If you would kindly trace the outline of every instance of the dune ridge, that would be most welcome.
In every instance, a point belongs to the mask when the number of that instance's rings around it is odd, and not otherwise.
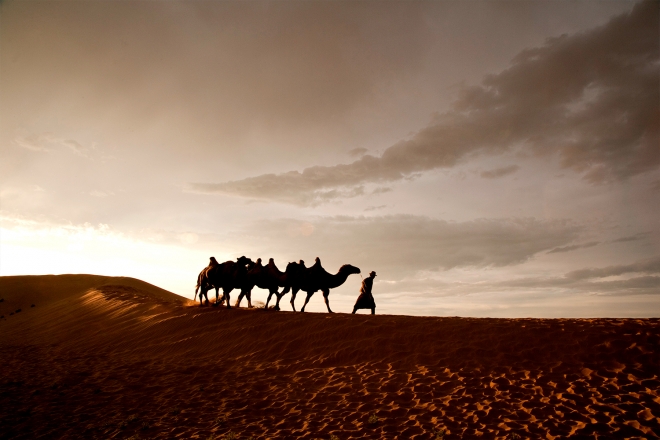
[[[184,298],[134,278],[85,275],[0,277],[0,359],[0,438],[210,438],[307,439],[380,439],[433,439],[444,430],[444,439],[465,438],[504,439],[508,438],[583,439],[657,438],[660,431],[659,319],[487,319],[305,313],[201,307]]]

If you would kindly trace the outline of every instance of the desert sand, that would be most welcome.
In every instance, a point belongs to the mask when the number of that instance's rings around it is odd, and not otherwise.
[[[658,438],[660,431],[660,321],[656,319],[486,319],[278,312],[268,310],[201,307],[189,300],[136,279],[87,275],[0,277],[0,438],[129,438],[348,439],[435,439],[473,439],[597,439]]]

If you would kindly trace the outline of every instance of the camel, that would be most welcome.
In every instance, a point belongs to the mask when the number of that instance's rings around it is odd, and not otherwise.
[[[259,284],[262,284],[264,268],[262,264],[262,259],[258,258],[256,262],[248,268],[248,270],[244,279],[244,283],[241,287],[241,291],[236,301],[235,307],[239,307],[243,297],[247,297],[248,303],[248,308],[252,308],[251,297],[251,292],[255,285],[260,287]]]
[[[248,267],[254,264],[250,258],[243,256],[238,258],[236,262],[232,261],[228,261],[203,270],[198,277],[198,282],[196,292],[201,287],[200,296],[200,305],[202,305],[202,295],[206,296],[206,302],[208,305],[208,300],[207,291],[214,287],[216,292],[216,300],[214,305],[218,305],[227,300],[227,308],[231,308],[230,303],[230,292],[236,288],[243,289],[246,282],[246,276],[248,271]],[[223,297],[219,303],[219,290],[221,287],[223,291]]]
[[[201,286],[202,290],[200,293],[200,306],[203,305],[202,296],[206,296],[206,304],[209,304],[207,293],[208,289],[203,289],[205,284],[208,276],[208,271],[212,268],[219,265],[219,264],[213,255],[210,259],[209,265],[200,272],[198,276],[194,299],[194,301]],[[208,287],[211,288],[212,286]]]
[[[285,292],[279,293],[278,292],[279,287],[286,287],[287,285],[288,276],[286,272],[281,272],[277,267],[274,262],[274,261],[271,257],[267,266],[266,267],[266,276],[270,283],[272,283],[272,286],[278,286],[273,290],[269,289],[269,295],[265,307],[266,311],[268,308],[268,304],[273,294],[275,294],[277,299],[276,304],[273,310],[280,310],[279,304],[281,299]]]
[[[266,278],[266,270],[262,263],[262,259],[258,258],[256,262],[252,265],[249,268],[244,279],[244,283],[241,287],[241,291],[234,307],[239,307],[243,297],[246,297],[248,301],[248,308],[252,308],[251,297],[252,289],[256,286],[260,288],[269,289],[269,284]]]
[[[285,294],[290,289],[292,292],[291,304],[295,312],[295,298],[298,290],[306,291],[307,295],[305,302],[300,312],[303,312],[311,297],[316,291],[321,290],[323,294],[325,303],[329,313],[333,313],[329,305],[329,297],[330,289],[335,288],[341,285],[345,282],[349,275],[360,273],[360,269],[349,264],[343,265],[336,274],[330,274],[322,267],[320,259],[317,257],[313,266],[309,268],[305,268],[303,260],[299,263],[289,263],[286,274],[288,274],[287,287],[281,294]]]
[[[257,261],[248,271],[246,279],[246,284],[242,290],[235,306],[238,308],[243,297],[247,297],[248,303],[248,307],[252,308],[251,299],[251,291],[255,286],[270,291],[264,308],[268,311],[268,305],[273,295],[275,295],[277,299],[274,309],[279,310],[279,303],[282,296],[279,292],[279,287],[286,287],[287,273],[279,271],[272,258],[269,259],[268,265],[262,266],[260,257]]]
[[[285,274],[286,276],[284,289],[279,296],[283,296],[290,291],[292,291],[291,305],[294,312],[296,311],[294,302],[295,300],[295,296],[302,287],[303,275],[305,270],[307,269],[303,260],[301,260],[297,263],[293,262],[288,263],[285,269]]]

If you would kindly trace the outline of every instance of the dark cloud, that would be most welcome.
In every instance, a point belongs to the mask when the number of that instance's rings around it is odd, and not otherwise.
[[[403,276],[426,270],[430,271],[445,270],[457,267],[501,267],[523,263],[537,254],[574,240],[580,231],[578,227],[563,221],[541,221],[527,218],[497,219],[482,219],[465,222],[451,222],[419,216],[404,215],[373,217],[350,217],[342,216],[318,219],[307,222],[286,219],[262,221],[251,225],[238,234],[242,243],[251,243],[255,257],[279,255],[292,261],[302,258],[309,259],[319,256],[332,262],[336,265],[349,262],[355,265],[367,265],[384,271],[390,277]]]
[[[568,279],[577,280],[581,280],[597,278],[603,278],[613,276],[617,276],[632,273],[660,274],[660,256],[634,262],[636,263],[624,265],[616,265],[603,268],[586,269],[578,270],[567,273],[565,277]]]
[[[646,290],[646,293],[655,294],[660,294],[660,276],[642,276],[640,277],[636,277],[624,280],[618,280],[603,282],[592,283],[591,286],[602,289],[610,294],[613,290],[619,293],[637,293],[638,290]]]
[[[560,253],[567,252],[579,249],[592,247],[596,246],[600,244],[600,242],[594,241],[595,242],[590,242],[582,244],[566,246],[562,247],[558,247],[551,250],[547,253]]]
[[[590,268],[567,272],[565,276],[551,277],[526,277],[493,283],[489,288],[496,291],[501,290],[510,291],[514,289],[536,290],[543,289],[553,289],[572,294],[619,295],[655,295],[660,294],[660,256],[638,261],[632,264],[611,266],[600,268]],[[602,280],[611,276],[629,275],[631,274],[645,274],[640,276],[634,276],[623,279]]]
[[[498,168],[481,172],[480,175],[481,177],[491,179],[498,178],[515,173],[520,167],[517,165],[512,165],[504,167]]]
[[[596,241],[592,241],[585,243],[572,245],[560,247],[555,248],[546,253],[548,254],[557,253],[561,253],[568,252],[580,249],[588,248],[598,246],[604,242]],[[642,240],[648,237],[650,233],[648,232],[644,232],[629,236],[623,237],[609,241],[603,243],[618,243],[637,241]]]
[[[629,236],[623,237],[616,239],[612,240],[611,243],[629,242],[634,241],[642,240],[650,235],[650,232],[644,232]]]
[[[307,168],[301,172],[293,171],[281,174],[268,174],[236,181],[215,184],[193,183],[188,186],[190,191],[204,193],[216,193],[233,195],[266,200],[273,200],[302,205],[314,205],[329,200],[332,196],[341,197],[345,194],[352,194],[351,188],[366,181],[386,182],[399,179],[404,176],[395,169],[385,167],[382,158],[366,155],[360,159],[350,164],[328,167],[318,166]],[[345,188],[337,190],[327,190],[327,188]]]
[[[355,148],[353,149],[348,151],[348,154],[352,156],[356,156],[358,157],[362,156],[367,153],[368,150],[365,148]]]
[[[370,206],[364,209],[364,211],[373,211],[383,209],[388,206],[386,205],[380,205],[378,206]]]
[[[244,197],[275,200],[304,205],[319,203],[350,191],[342,189],[371,182],[379,183],[400,180],[413,174],[438,168],[451,167],[482,154],[499,154],[515,148],[532,155],[557,155],[563,167],[582,174],[587,181],[594,183],[624,179],[657,168],[660,163],[660,109],[660,81],[659,2],[647,1],[636,4],[631,12],[614,18],[605,25],[585,32],[548,39],[544,46],[524,50],[513,59],[510,67],[500,73],[487,76],[479,86],[464,87],[450,111],[436,116],[431,124],[408,139],[391,146],[379,157],[365,155],[352,163],[333,166],[317,166],[281,174],[268,174],[246,179],[215,184],[192,184],[191,189],[202,192],[232,194]],[[336,187],[337,194],[327,191]]]
[[[250,198],[267,201],[274,200],[304,206],[314,206],[334,200],[357,197],[365,194],[364,187],[360,186],[333,188],[333,186],[324,186],[332,189],[318,189],[307,191],[301,190],[298,184],[298,172],[293,172],[277,175],[271,174],[240,181],[228,182],[224,184],[202,184],[194,183],[186,186],[186,191],[198,193],[222,193],[232,195],[246,196]],[[264,184],[268,181],[272,181],[272,185]]]
[[[574,294],[617,295],[656,295],[660,294],[660,276],[639,276],[626,279],[601,281],[571,279],[563,277],[541,278],[525,278],[510,280],[492,284],[489,288],[496,291],[501,290],[510,291],[514,289],[534,290],[545,289],[560,289],[564,292]]]

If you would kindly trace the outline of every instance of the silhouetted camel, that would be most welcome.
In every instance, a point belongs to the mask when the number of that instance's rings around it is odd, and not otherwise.
[[[200,305],[202,305],[202,295],[206,296],[208,302],[207,291],[211,288],[215,288],[216,294],[216,300],[215,305],[219,305],[219,289],[222,288],[223,292],[222,301],[227,301],[227,308],[231,308],[230,303],[230,293],[234,288],[243,289],[246,284],[246,278],[248,270],[247,266],[253,264],[252,260],[244,256],[238,258],[236,262],[232,261],[227,261],[216,266],[205,269],[198,278],[198,288],[201,288],[200,295]]]
[[[199,273],[196,286],[194,300],[196,299],[198,291],[202,287],[202,292],[200,292],[200,306],[203,304],[202,300],[202,296],[206,297],[206,304],[208,305],[209,301],[208,299],[207,292],[212,286],[205,289],[202,286],[204,286],[208,283],[206,281],[208,277],[208,272],[211,268],[219,265],[214,256],[210,257],[210,264],[206,267]]]
[[[284,296],[287,292],[292,291],[291,305],[294,312],[296,311],[294,301],[296,295],[300,289],[301,291],[304,274],[306,267],[304,261],[300,259],[299,263],[293,262],[288,263],[285,269],[285,275],[284,290],[281,292],[280,297]]]
[[[329,295],[330,289],[335,288],[341,285],[345,282],[349,275],[360,273],[360,269],[349,264],[343,265],[336,274],[329,274],[322,266],[319,258],[317,257],[314,265],[309,268],[304,268],[304,262],[296,263],[291,263],[287,266],[288,280],[288,284],[292,292],[291,304],[295,312],[295,298],[298,290],[306,291],[307,295],[303,306],[300,312],[304,312],[305,307],[313,294],[318,290],[322,291],[328,312],[333,313],[329,305]]]
[[[248,303],[248,308],[252,308],[251,297],[251,292],[254,287],[266,288],[268,287],[261,287],[265,285],[264,278],[265,269],[260,258],[258,258],[256,262],[248,267],[248,270],[245,277],[245,282],[241,287],[241,291],[236,302],[235,307],[239,307],[243,297],[247,297]]]
[[[248,267],[248,270],[246,275],[244,284],[241,287],[241,291],[234,307],[239,307],[243,297],[246,297],[248,301],[248,308],[252,308],[251,295],[252,290],[255,286],[261,288],[269,290],[271,286],[266,275],[266,269],[262,264],[261,258],[258,258],[256,262]],[[277,290],[277,286],[275,286],[275,290]]]
[[[270,258],[268,265],[263,266],[260,258],[256,262],[248,271],[246,279],[246,284],[242,290],[236,303],[237,308],[244,296],[248,299],[248,307],[252,308],[251,299],[251,292],[254,287],[268,290],[269,294],[264,308],[268,310],[268,305],[273,295],[275,295],[277,299],[274,309],[279,310],[279,303],[282,296],[279,292],[279,287],[286,287],[287,273],[279,271],[272,258]]]
[[[288,284],[288,276],[286,272],[281,272],[277,267],[274,262],[274,261],[271,257],[267,266],[266,267],[266,274],[267,278],[271,284],[276,289],[269,288],[269,295],[266,303],[265,308],[268,309],[268,305],[271,298],[274,293],[277,299],[276,304],[274,308],[276,310],[280,310],[279,304],[282,297],[286,292],[279,293],[278,291],[279,287],[286,287]]]

